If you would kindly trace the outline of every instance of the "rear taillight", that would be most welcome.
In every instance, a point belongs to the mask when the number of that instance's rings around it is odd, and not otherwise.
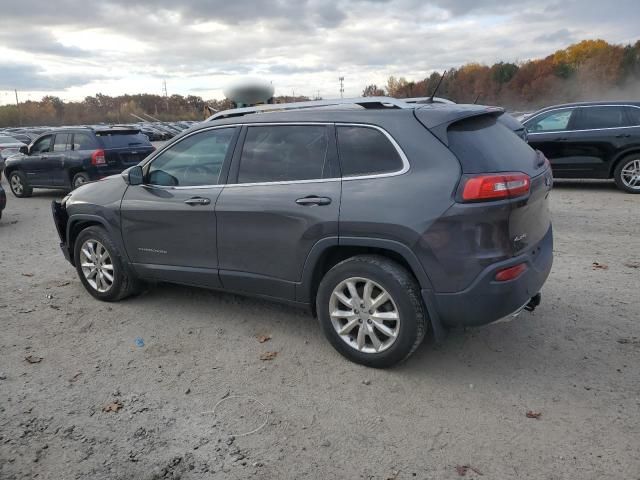
[[[518,172],[509,172],[511,173],[491,174],[484,174],[467,177],[464,181],[461,197],[464,202],[505,199],[517,197],[528,194],[530,187],[530,177],[526,174]]]
[[[95,166],[98,165],[102,165],[106,164],[105,154],[104,150],[100,149],[93,151],[91,158],[91,164]]]
[[[526,263],[522,263],[514,266],[502,269],[497,272],[495,276],[495,280],[503,282],[504,281],[512,280],[516,278],[526,271],[528,267]]]

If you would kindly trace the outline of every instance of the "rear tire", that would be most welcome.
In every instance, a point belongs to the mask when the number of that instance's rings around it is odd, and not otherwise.
[[[618,163],[614,171],[614,178],[617,188],[628,193],[640,194],[640,154],[632,154],[621,159]]]
[[[350,258],[334,266],[321,281],[316,299],[318,318],[325,336],[338,352],[353,362],[375,368],[388,368],[405,360],[414,352],[423,340],[427,330],[426,314],[420,295],[420,289],[416,280],[404,267],[385,257],[373,255],[363,255]]]
[[[72,180],[72,189],[75,189],[84,184],[90,181],[90,180],[87,174],[83,172],[82,172],[75,174]]]
[[[140,282],[136,279],[112,240],[106,231],[102,227],[92,226],[81,231],[74,242],[74,261],[78,275],[85,289],[96,299],[109,302],[118,301],[139,292],[141,288]]]
[[[31,186],[29,186],[28,182],[24,173],[20,171],[14,171],[10,174],[8,179],[11,191],[17,198],[22,198],[31,197],[33,190]]]

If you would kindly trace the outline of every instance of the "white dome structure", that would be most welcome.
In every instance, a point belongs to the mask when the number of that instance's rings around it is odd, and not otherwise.
[[[263,79],[248,77],[235,80],[222,90],[226,98],[236,103],[238,107],[266,103],[274,94],[274,88],[271,83]]]

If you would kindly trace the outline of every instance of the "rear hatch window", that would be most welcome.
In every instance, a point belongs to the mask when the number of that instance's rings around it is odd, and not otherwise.
[[[151,145],[147,137],[137,130],[128,131],[118,131],[96,132],[96,136],[100,139],[104,147],[108,149],[115,148],[127,148],[150,147]]]
[[[479,173],[506,172],[512,171],[526,173],[533,177],[542,172],[544,164],[535,151],[512,131],[499,122],[494,115],[482,115],[472,117],[455,123],[449,126],[447,134],[449,147],[460,161],[464,173],[468,174]]]

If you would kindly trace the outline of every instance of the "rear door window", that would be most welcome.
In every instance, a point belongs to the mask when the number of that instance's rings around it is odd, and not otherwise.
[[[581,107],[573,129],[578,130],[600,129],[609,128],[617,128],[625,126],[625,121],[624,108],[621,106],[596,106],[592,107]]]
[[[527,129],[531,132],[548,132],[568,130],[572,119],[575,115],[576,109],[563,109],[544,113],[525,123]]]
[[[242,149],[238,174],[238,183],[255,183],[323,179],[328,168],[327,161],[329,145],[328,127],[324,125],[288,125],[268,126],[249,126]]]
[[[375,128],[360,126],[336,126],[342,174],[343,177],[361,176],[394,172],[402,170],[403,162],[398,151],[384,133]]]
[[[534,175],[536,168],[536,152],[509,129],[503,125],[493,115],[481,115],[460,121],[455,123],[448,128],[448,140],[450,150],[456,155],[460,162],[464,173],[485,173],[514,171]]]
[[[71,149],[71,138],[72,134],[64,133],[58,133],[55,137],[53,151],[56,152],[63,152]]]
[[[133,148],[151,145],[149,141],[148,137],[137,131],[126,131],[122,132],[96,132],[96,136],[101,140],[105,148],[111,149],[112,148]]]

